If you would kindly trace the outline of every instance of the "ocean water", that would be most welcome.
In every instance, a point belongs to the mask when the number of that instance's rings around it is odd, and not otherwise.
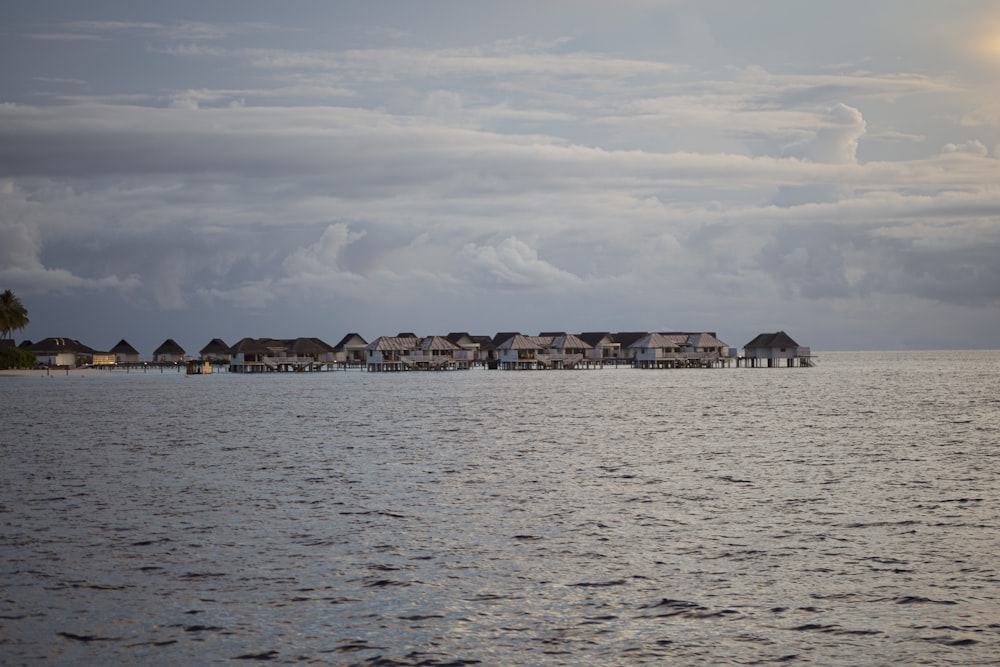
[[[407,665],[600,665],[665,664],[960,665],[997,664],[1000,643],[1000,351],[829,353],[812,369],[619,370],[378,374],[358,372],[187,377],[177,373],[89,373],[82,377],[0,377],[0,664],[182,665],[224,663]]]

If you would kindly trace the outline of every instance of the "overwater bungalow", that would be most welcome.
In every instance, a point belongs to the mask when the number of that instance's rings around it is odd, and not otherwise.
[[[787,334],[783,330],[773,333],[761,333],[744,346],[743,366],[752,367],[809,367],[815,365],[815,360],[809,347],[800,346]]]
[[[115,363],[124,365],[131,364],[139,364],[139,352],[130,344],[125,339],[121,339],[115,346],[111,348],[110,353],[114,355]]]
[[[481,340],[485,338],[489,341],[489,337],[473,337],[466,332],[452,332],[445,337],[460,349],[454,354],[459,368],[470,368],[474,365],[482,362],[481,353]]]
[[[317,366],[312,370],[321,370],[327,366],[333,365],[336,361],[336,351],[334,347],[317,337],[299,338],[287,341],[288,345],[287,350],[288,356],[312,366]]]
[[[230,371],[238,373],[250,373],[263,372],[269,369],[263,360],[270,355],[271,351],[264,343],[256,339],[247,337],[240,340],[230,348]]]
[[[498,368],[498,354],[494,343],[492,337],[484,335],[475,335],[471,337],[478,345],[478,359],[480,363],[486,365],[487,368],[494,369]]]
[[[230,351],[230,346],[225,343],[222,339],[214,338],[204,347],[199,351],[200,359],[212,363],[229,363],[231,354]]]
[[[734,350],[718,339],[714,333],[706,332],[654,332],[646,335],[632,343],[630,347],[636,368],[669,368],[714,367],[728,364],[734,357]]]
[[[517,335],[521,335],[520,332],[498,332],[492,337],[492,341],[495,348],[498,348],[501,344]]]
[[[326,370],[332,369],[336,363],[336,354],[334,348],[320,339],[300,337],[293,339],[283,339],[263,338],[259,339],[245,338],[230,348],[230,371],[240,373],[247,373],[277,371],[289,371],[300,372]]]
[[[426,337],[420,340],[416,348],[407,351],[402,357],[403,363],[411,370],[445,370],[457,368],[461,356],[466,368],[472,359],[473,355],[465,355],[459,346],[452,342],[447,337],[434,335]]]
[[[667,334],[655,332],[649,333],[633,342],[629,347],[636,368],[648,369],[653,368],[674,368],[686,365],[682,350],[687,341],[687,336],[683,334]]]
[[[561,333],[552,336],[545,351],[536,356],[543,368],[566,369],[575,368],[586,361],[586,356],[594,347],[574,334]]]
[[[344,367],[364,366],[366,357],[365,352],[368,343],[364,338],[356,333],[347,333],[334,347],[336,361]]]
[[[607,363],[618,363],[624,360],[621,353],[622,348],[620,342],[616,341],[613,335],[609,332],[583,332],[578,336],[592,347],[587,354],[588,359],[592,362]]]
[[[184,361],[186,353],[182,347],[172,339],[168,338],[158,347],[154,350],[153,357],[154,363],[159,363],[163,364],[170,363],[178,363]]]
[[[545,362],[539,359],[539,355],[544,355],[552,341],[552,337],[546,336],[525,336],[518,333],[498,344],[497,348],[499,368],[503,370],[521,370],[538,369],[546,367]]]
[[[710,367],[730,365],[735,360],[737,350],[718,339],[714,332],[701,332],[699,333],[690,333],[682,351],[689,356],[689,365]]]
[[[620,332],[612,334],[612,339],[619,344],[621,358],[629,363],[634,363],[635,359],[634,354],[633,344],[647,335],[651,332],[645,331],[630,331],[628,332]]]
[[[366,368],[370,371],[397,371],[406,370],[406,366],[403,362],[403,357],[409,356],[410,352],[418,348],[420,339],[413,335],[391,337],[381,336],[366,346]]]

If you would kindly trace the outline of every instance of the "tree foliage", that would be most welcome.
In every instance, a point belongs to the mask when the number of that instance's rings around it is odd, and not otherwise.
[[[29,324],[28,312],[18,297],[9,289],[0,294],[0,338],[7,339],[11,338],[13,332],[22,330]]]
[[[34,354],[28,351],[14,347],[7,347],[5,348],[0,348],[0,369],[20,369],[25,368],[29,369],[37,366],[37,360]]]

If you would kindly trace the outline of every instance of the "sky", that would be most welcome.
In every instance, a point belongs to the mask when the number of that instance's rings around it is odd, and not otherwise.
[[[0,4],[0,289],[12,289],[28,309],[30,323],[17,340],[64,335],[105,351],[124,337],[145,356],[168,337],[195,353],[213,338],[317,336],[333,344],[352,331],[372,340],[379,335],[564,331],[710,331],[739,348],[759,333],[783,330],[813,350],[997,348],[1000,342],[1000,5],[993,0],[845,0],[835,3],[776,0],[461,1],[175,0],[171,2],[8,0]]]

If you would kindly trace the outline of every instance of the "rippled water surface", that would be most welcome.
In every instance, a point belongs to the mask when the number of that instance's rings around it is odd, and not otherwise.
[[[830,353],[813,369],[620,370],[507,372],[268,374],[262,376],[92,373],[82,377],[0,377],[3,422],[0,438],[0,662],[7,664],[202,664],[235,660],[327,664],[994,664],[1000,653],[1000,352]]]

